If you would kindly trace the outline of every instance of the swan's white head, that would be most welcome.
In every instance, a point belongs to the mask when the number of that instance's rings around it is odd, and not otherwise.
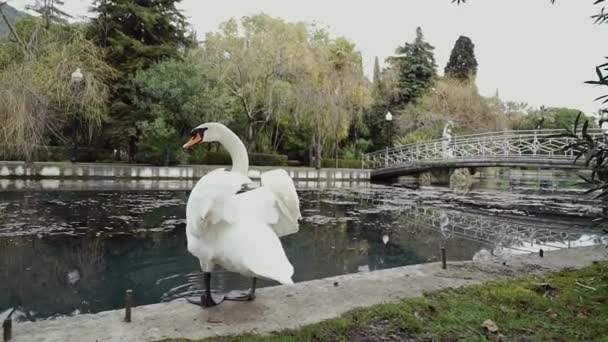
[[[228,129],[227,127],[219,123],[212,122],[200,125],[191,130],[191,139],[183,145],[183,149],[188,149],[199,143],[204,142],[218,142]]]

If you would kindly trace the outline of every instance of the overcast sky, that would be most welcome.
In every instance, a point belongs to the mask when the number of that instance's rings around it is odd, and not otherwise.
[[[561,106],[577,108],[589,113],[596,112],[599,104],[592,100],[603,93],[602,89],[583,84],[585,80],[595,79],[594,66],[603,62],[608,51],[601,49],[608,35],[607,27],[595,26],[589,18],[596,11],[591,0],[558,0],[556,5],[550,5],[550,0],[470,0],[458,7],[449,0],[312,0],[300,1],[278,0],[223,0],[219,1],[183,0],[180,6],[202,40],[205,32],[216,29],[220,23],[231,17],[240,17],[262,12],[291,21],[316,22],[328,27],[333,34],[347,36],[362,51],[366,73],[371,77],[375,55],[382,61],[398,46],[414,39],[416,26],[421,26],[428,41],[436,47],[435,55],[439,73],[442,73],[452,47],[459,35],[469,36],[473,40],[479,67],[477,82],[483,95],[493,95],[498,88],[501,99],[527,102],[531,105]],[[66,0],[65,10],[78,16],[86,16],[91,0]],[[35,0],[9,0],[9,4],[21,8]]]

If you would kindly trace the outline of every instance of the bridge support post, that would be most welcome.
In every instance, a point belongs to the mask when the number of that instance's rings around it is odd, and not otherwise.
[[[449,183],[450,189],[464,191],[469,191],[474,181],[473,176],[473,172],[468,168],[463,168],[461,169],[457,169],[453,171],[450,177]]]

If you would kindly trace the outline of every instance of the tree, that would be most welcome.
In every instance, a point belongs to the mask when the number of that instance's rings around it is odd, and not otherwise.
[[[202,45],[201,62],[207,65],[214,78],[225,84],[232,94],[239,102],[244,118],[244,138],[249,151],[261,151],[264,147],[258,137],[259,133],[284,119],[293,107],[293,94],[292,83],[298,78],[307,55],[308,43],[307,27],[301,23],[287,23],[282,20],[263,14],[243,18],[240,23],[233,18],[222,24],[219,31],[208,33]]]
[[[161,117],[182,136],[186,134],[195,126],[208,121],[217,121],[228,125],[232,120],[232,116],[236,105],[234,100],[228,95],[227,90],[216,81],[211,79],[203,67],[190,56],[183,61],[169,60],[158,63],[145,70],[140,70],[132,80],[132,84],[136,94],[134,102],[135,108],[142,113],[141,116],[149,116],[154,119]]]
[[[0,121],[4,123],[0,128],[0,145],[8,146],[10,155],[29,158],[35,146],[46,142],[52,137],[63,140],[63,132],[69,122],[75,122],[80,126],[87,129],[82,131],[91,132],[105,120],[108,95],[108,84],[114,73],[112,68],[103,61],[101,49],[85,38],[82,26],[69,24],[53,25],[47,30],[43,19],[28,16],[15,24],[15,35],[21,40],[31,42],[23,48],[17,41],[2,40],[2,53],[0,59]],[[78,66],[83,70],[84,79],[77,88],[71,81],[69,76]]]
[[[469,81],[474,80],[477,73],[477,68],[478,64],[474,52],[474,45],[469,37],[464,36],[460,36],[457,40],[453,49],[452,49],[450,57],[445,69],[444,73],[446,77],[452,77],[464,81]]]
[[[415,104],[410,104],[397,118],[397,123],[402,137],[397,139],[402,144],[412,142],[413,137],[427,137],[438,138],[443,127],[448,121],[452,121],[460,132],[486,132],[503,130],[506,126],[506,120],[502,103],[496,98],[487,98],[480,95],[474,83],[470,82],[461,82],[455,79],[444,78],[438,80],[434,85],[434,90],[426,92]],[[417,131],[414,136],[409,136]]]
[[[179,148],[175,148],[182,143],[182,137],[174,128],[167,124],[163,117],[158,117],[152,121],[143,121],[137,123],[139,129],[142,133],[142,137],[138,142],[138,146],[139,158],[154,165],[163,165],[167,166],[173,164],[183,161],[185,157],[183,151]]]
[[[512,118],[512,129],[519,130],[548,129],[572,129],[577,117],[580,115],[580,120],[590,120],[589,127],[593,128],[598,127],[592,117],[587,116],[579,110],[568,108],[540,108],[542,109],[531,110],[526,114],[521,114],[514,118]]]
[[[89,34],[96,43],[106,51],[106,61],[115,68],[118,72],[112,91],[112,105],[110,109],[109,136],[112,142],[120,144],[128,144],[129,154],[132,159],[135,154],[137,141],[139,134],[136,123],[150,119],[141,112],[136,112],[133,104],[134,94],[130,80],[138,70],[144,70],[156,63],[166,59],[179,58],[183,56],[186,49],[192,45],[192,41],[187,35],[187,26],[185,18],[176,6],[179,0],[164,0],[160,1],[140,0],[95,0],[92,10],[97,16],[92,20]]]
[[[339,143],[348,137],[352,123],[366,109],[371,105],[372,99],[363,74],[360,53],[356,51],[353,43],[342,37],[331,40],[326,31],[321,30],[314,33],[311,39],[310,57],[307,64],[303,64],[307,69],[304,75],[297,80],[294,87],[296,93],[298,118],[311,130],[310,145],[312,159],[315,167],[320,167],[322,157],[327,154],[326,149],[332,148],[335,156]]]
[[[436,74],[436,65],[433,52],[434,47],[424,40],[422,30],[419,26],[416,30],[416,39],[411,43],[406,43],[405,46],[396,48],[396,53],[405,55],[404,58],[398,58],[396,64],[398,68],[398,82],[399,94],[398,105],[404,107],[419,98],[425,91],[431,87],[434,78]]]

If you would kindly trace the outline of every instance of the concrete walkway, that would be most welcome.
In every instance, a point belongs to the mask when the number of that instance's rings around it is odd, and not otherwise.
[[[226,302],[216,308],[203,310],[182,300],[133,308],[132,323],[123,323],[124,311],[118,310],[38,322],[18,323],[13,328],[13,341],[153,341],[168,338],[182,338],[199,339],[207,337],[252,333],[262,334],[280,330],[294,328],[332,318],[355,308],[396,301],[402,298],[420,296],[423,291],[443,289],[477,283],[496,278],[539,273],[566,268],[579,268],[590,264],[596,260],[607,260],[608,250],[601,246],[547,252],[543,259],[536,255],[521,255],[505,260],[493,260],[482,262],[460,262],[448,263],[448,269],[443,271],[438,263],[409,266],[386,270],[340,276],[300,283],[293,286],[281,286],[259,289],[256,301],[246,303]]]

